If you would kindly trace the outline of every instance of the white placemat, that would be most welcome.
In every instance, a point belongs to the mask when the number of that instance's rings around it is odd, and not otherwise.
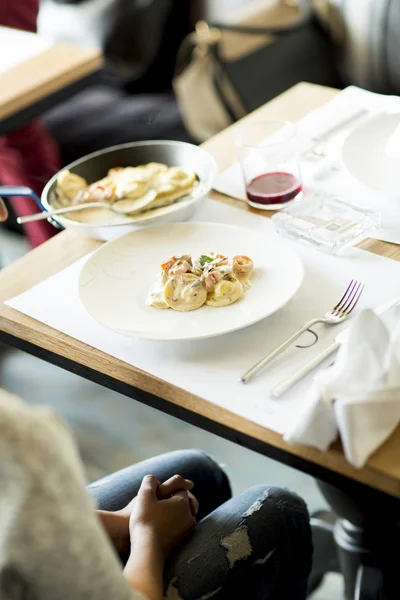
[[[274,400],[269,397],[271,387],[329,344],[342,326],[326,329],[319,325],[321,341],[310,349],[291,348],[275,361],[263,375],[246,385],[239,381],[240,374],[310,318],[321,315],[335,305],[351,278],[356,278],[367,284],[359,307],[374,306],[400,294],[400,263],[357,249],[351,250],[346,258],[329,256],[293,242],[292,246],[303,260],[305,268],[305,279],[297,295],[281,310],[258,324],[228,335],[195,342],[155,342],[135,340],[108,331],[92,319],[81,306],[77,293],[79,273],[87,257],[14,299],[7,301],[8,305],[54,328],[127,363],[137,367],[233,412],[281,433],[295,420],[302,401],[304,390],[310,379],[304,381],[280,400]],[[230,223],[245,226],[272,236],[276,235],[273,224],[270,220],[208,199],[196,215],[196,220]],[[301,343],[308,343],[310,339],[302,338]]]
[[[50,48],[54,44],[51,40],[32,33],[4,27],[0,27],[0,75],[12,69],[22,63],[42,53]]]
[[[400,201],[384,199],[381,195],[356,181],[345,169],[341,164],[341,148],[345,139],[351,130],[361,123],[362,119],[358,119],[354,124],[350,123],[330,138],[326,148],[329,157],[313,160],[305,156],[301,156],[301,168],[305,192],[324,192],[336,194],[345,199],[362,206],[374,206],[382,212],[382,226],[380,231],[370,236],[385,241],[400,244]],[[302,148],[306,148],[311,138],[318,136],[343,117],[344,119],[358,108],[365,108],[368,112],[365,118],[383,112],[400,112],[400,98],[396,96],[386,96],[369,92],[351,85],[341,92],[331,101],[322,107],[311,112],[297,123]],[[239,199],[245,201],[246,195],[239,162],[220,173],[214,186],[217,191]]]

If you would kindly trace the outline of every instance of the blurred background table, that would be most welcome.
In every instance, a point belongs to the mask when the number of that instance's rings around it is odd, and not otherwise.
[[[7,28],[0,27],[0,136],[19,128],[58,103],[67,99],[91,83],[102,66],[102,53],[96,49],[83,48],[69,44],[49,42],[37,35]]]

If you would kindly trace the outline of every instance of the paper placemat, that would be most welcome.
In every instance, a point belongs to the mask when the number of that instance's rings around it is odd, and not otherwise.
[[[159,342],[135,340],[109,331],[93,320],[81,305],[78,295],[78,277],[86,257],[16,298],[8,301],[8,305],[64,333],[123,361],[241,416],[281,433],[296,419],[309,378],[305,380],[279,400],[270,399],[269,392],[272,386],[330,344],[343,325],[332,327],[317,326],[321,341],[309,349],[291,348],[272,363],[262,375],[245,385],[238,378],[249,367],[311,318],[322,315],[336,304],[351,279],[356,278],[366,285],[359,307],[374,306],[400,294],[400,263],[357,249],[351,249],[346,258],[325,255],[295,242],[289,242],[304,262],[305,277],[299,292],[283,309],[257,324],[228,335],[195,342]],[[271,220],[207,199],[196,215],[196,220],[228,223],[245,226],[272,236],[277,235]],[[302,338],[301,343],[309,343],[309,339]]]
[[[12,69],[22,63],[42,53],[47,50],[53,45],[52,41],[32,33],[4,27],[0,27],[0,75]]]
[[[400,201],[383,199],[379,193],[364,186],[353,178],[341,165],[341,147],[350,130],[360,124],[361,119],[337,132],[327,144],[328,157],[315,160],[302,156],[300,160],[304,188],[306,192],[323,192],[335,194],[353,203],[363,206],[374,206],[382,212],[382,225],[379,232],[373,233],[370,237],[394,243],[400,244]],[[350,86],[341,92],[332,100],[322,107],[313,111],[297,122],[298,134],[301,141],[301,148],[306,148],[312,138],[318,136],[338,121],[338,115],[345,118],[358,108],[366,108],[370,117],[383,111],[392,112],[400,112],[400,98],[396,96],[385,96],[367,91],[354,86]],[[220,192],[246,202],[246,195],[239,161],[220,173],[213,188]]]

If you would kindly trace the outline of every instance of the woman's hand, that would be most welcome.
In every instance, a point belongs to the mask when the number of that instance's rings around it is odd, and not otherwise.
[[[8,216],[8,212],[6,207],[2,199],[0,197],[0,222],[4,221],[6,220]]]
[[[96,511],[103,526],[107,532],[115,548],[119,554],[123,554],[129,550],[130,546],[129,520],[137,501],[137,496],[131,502],[122,509],[116,512],[100,511]],[[170,498],[173,494],[183,491],[187,491],[192,515],[196,516],[198,509],[198,501],[191,492],[194,486],[193,482],[178,475],[175,475],[160,485],[159,486],[157,492],[158,499],[162,500]]]
[[[186,481],[176,477],[169,480],[162,485],[154,476],[148,475],[143,480],[137,496],[128,506],[131,511],[130,520],[131,552],[123,573],[132,588],[140,592],[150,600],[163,600],[163,572],[165,559],[174,547],[183,541],[190,533],[195,526],[196,521],[193,509],[197,503],[193,497],[195,504],[189,499],[190,490],[176,489]],[[183,484],[193,488],[193,482]]]
[[[194,484],[191,480],[185,479],[179,475],[175,475],[159,486],[157,495],[159,499],[166,499],[174,494],[183,490],[187,490],[191,511],[193,516],[196,517],[198,511],[199,505],[198,501],[195,497],[190,490],[193,490]]]
[[[124,555],[128,551],[130,547],[129,524],[129,515],[120,514],[119,512],[114,512],[99,510],[97,510],[96,513],[103,527],[106,531],[115,549],[120,555]]]
[[[196,523],[195,514],[197,510],[197,503],[192,495],[190,500],[188,490],[182,489],[175,491],[185,480],[174,478],[165,482],[162,487],[159,482],[154,476],[149,475],[144,478],[137,497],[133,503],[130,519],[130,532],[132,544],[137,548],[142,534],[154,536],[162,551],[164,558],[168,556],[170,552],[190,534]]]

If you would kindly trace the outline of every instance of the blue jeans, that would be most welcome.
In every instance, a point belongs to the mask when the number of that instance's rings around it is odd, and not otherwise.
[[[188,450],[168,453],[128,467],[91,485],[90,490],[96,499],[100,509],[113,511],[122,508],[136,495],[143,477],[147,474],[153,474],[162,482],[177,473],[195,482],[194,493],[199,501],[198,525],[190,538],[169,557],[165,571],[165,599],[173,600],[304,600],[306,596],[307,580],[311,569],[312,547],[308,512],[304,500],[288,490],[265,485],[254,486],[232,499],[228,478],[221,468],[204,452],[197,450]]]

